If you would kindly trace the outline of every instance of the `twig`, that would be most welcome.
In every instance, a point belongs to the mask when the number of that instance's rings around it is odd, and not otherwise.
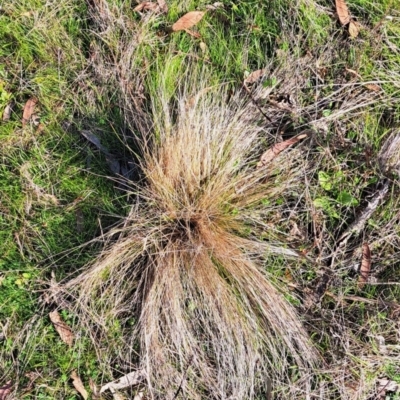
[[[251,93],[251,92],[248,87],[244,84],[243,83],[243,87],[248,94],[253,103],[259,111],[268,121],[272,123],[272,122],[271,118],[266,115],[262,110],[261,108],[256,101]]]
[[[187,368],[184,373],[182,377],[182,379],[179,387],[172,400],[176,400],[178,396],[182,389],[184,381],[185,381],[187,374],[192,362],[193,358],[192,356],[189,360]]]

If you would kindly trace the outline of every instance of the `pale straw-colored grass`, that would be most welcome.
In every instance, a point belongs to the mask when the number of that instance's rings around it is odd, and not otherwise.
[[[214,398],[251,399],[269,379],[273,381],[283,380],[290,365],[304,371],[315,364],[317,356],[293,306],[287,301],[266,272],[266,265],[273,253],[283,256],[294,253],[276,243],[267,243],[260,238],[265,225],[262,201],[266,199],[272,202],[296,185],[294,170],[300,170],[300,163],[290,151],[264,168],[256,168],[262,127],[249,122],[248,113],[254,109],[236,98],[227,103],[223,93],[214,91],[194,98],[186,95],[181,98],[177,120],[173,122],[168,104],[161,99],[161,108],[154,110],[155,122],[153,139],[141,141],[141,168],[143,179],[139,182],[128,182],[132,193],[137,199],[129,214],[120,225],[104,235],[105,246],[100,256],[79,275],[65,285],[65,290],[76,299],[75,304],[81,311],[86,309],[94,321],[104,326],[107,318],[124,318],[128,315],[135,316],[137,323],[135,328],[124,328],[126,349],[139,343],[138,367],[145,371],[149,393],[155,398],[172,399],[179,387],[189,399]]]

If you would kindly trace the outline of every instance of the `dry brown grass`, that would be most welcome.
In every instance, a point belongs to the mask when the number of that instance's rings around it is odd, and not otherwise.
[[[146,371],[148,389],[155,398],[173,398],[180,385],[188,398],[252,398],[269,379],[276,381],[283,380],[289,366],[295,365],[303,371],[316,364],[317,356],[293,307],[286,300],[264,269],[270,253],[295,254],[279,245],[264,242],[260,237],[265,227],[262,199],[272,201],[295,186],[294,166],[301,169],[291,152],[266,167],[257,169],[255,158],[262,128],[248,122],[249,107],[239,101],[226,104],[221,93],[209,93],[188,106],[186,95],[181,101],[178,120],[173,123],[167,104],[163,103],[163,117],[156,118],[157,139],[142,142],[141,149],[144,156],[141,165],[143,180],[138,184],[128,182],[137,201],[126,219],[104,236],[105,247],[100,256],[77,277],[65,285],[67,292],[73,295],[80,310],[90,309],[91,318],[101,325],[109,318],[123,320],[128,315],[136,317],[138,323],[134,330],[125,329],[125,346],[140,343],[139,367]]]

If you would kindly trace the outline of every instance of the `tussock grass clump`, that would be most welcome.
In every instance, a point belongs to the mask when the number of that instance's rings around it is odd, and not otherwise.
[[[295,185],[294,165],[298,163],[289,154],[284,162],[282,158],[264,168],[255,168],[262,127],[250,123],[247,113],[251,109],[241,102],[232,101],[224,105],[224,100],[216,93],[195,99],[185,95],[180,101],[178,119],[174,122],[165,102],[155,126],[156,138],[141,143],[143,180],[139,183],[127,182],[137,199],[128,216],[104,237],[106,244],[100,256],[76,278],[65,285],[67,292],[75,294],[79,310],[89,309],[93,318],[100,324],[110,318],[127,319],[134,315],[138,322],[136,328],[126,329],[126,348],[140,344],[138,365],[145,370],[149,389],[155,398],[173,398],[180,385],[189,398],[252,398],[269,379],[282,380],[290,364],[304,369],[312,366],[317,358],[293,306],[288,303],[265,271],[265,261],[270,253],[291,254],[289,250],[260,240],[265,225],[262,201],[267,198],[272,202]]]

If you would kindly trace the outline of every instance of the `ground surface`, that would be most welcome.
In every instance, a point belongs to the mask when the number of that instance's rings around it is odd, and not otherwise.
[[[75,370],[93,399],[98,387],[131,371],[118,351],[119,325],[114,321],[113,344],[100,350],[92,345],[91,333],[77,327],[76,315],[44,296],[51,280],[58,282],[84,266],[99,251],[100,243],[80,247],[100,235],[127,213],[129,200],[122,188],[119,177],[134,178],[134,156],[125,149],[132,144],[131,137],[152,129],[152,103],[156,103],[160,91],[173,100],[185,87],[185,77],[197,80],[195,64],[207,69],[205,88],[221,85],[253,102],[266,126],[265,148],[301,134],[308,135],[299,145],[306,172],[301,179],[302,190],[273,204],[264,203],[271,235],[303,255],[302,261],[279,261],[265,267],[288,288],[287,298],[298,307],[305,325],[325,360],[308,398],[397,399],[396,382],[400,383],[400,299],[399,204],[400,100],[400,8],[395,0],[353,0],[348,2],[352,23],[341,25],[333,1],[225,1],[212,5],[203,1],[167,1],[167,5],[135,11],[136,3],[122,0],[2,0],[0,4],[0,159],[0,397],[5,398],[7,381],[12,383],[7,399],[78,399],[82,397],[72,384],[71,373]],[[72,347],[62,341],[48,315],[56,309],[75,335]],[[172,24],[189,11],[208,11],[189,31],[170,32]],[[123,398],[133,398],[136,389],[120,393]],[[273,387],[273,399],[283,395],[279,387]],[[360,263],[364,266],[365,283],[360,281]],[[268,91],[268,96],[259,96],[260,87]],[[292,385],[298,384],[293,372]]]

